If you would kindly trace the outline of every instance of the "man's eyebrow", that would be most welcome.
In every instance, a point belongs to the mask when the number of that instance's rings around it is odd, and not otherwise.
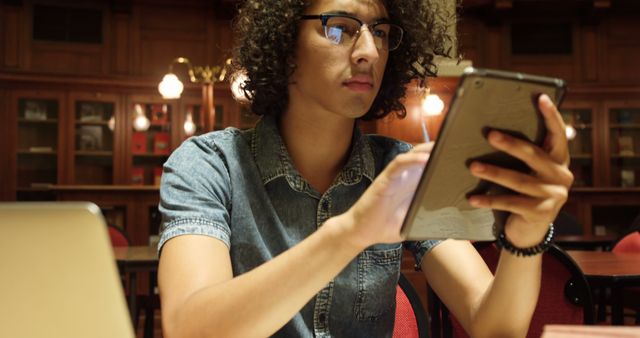
[[[355,13],[349,12],[342,10],[331,10],[329,11],[324,12],[321,14],[334,14],[345,15],[353,17],[358,18],[358,17]],[[391,20],[387,17],[383,17],[374,18],[373,22],[385,20]]]

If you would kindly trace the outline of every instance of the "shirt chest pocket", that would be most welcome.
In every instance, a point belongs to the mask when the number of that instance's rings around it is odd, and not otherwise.
[[[358,288],[355,307],[356,318],[361,321],[375,321],[379,320],[381,316],[388,315],[394,308],[396,292],[396,287],[399,276],[402,250],[402,245],[398,243],[390,245],[377,245],[362,252],[358,257]]]

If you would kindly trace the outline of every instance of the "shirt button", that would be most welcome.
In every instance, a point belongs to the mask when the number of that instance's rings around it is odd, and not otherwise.
[[[328,211],[328,201],[326,200],[324,200],[322,204],[322,209],[326,211],[327,209]]]

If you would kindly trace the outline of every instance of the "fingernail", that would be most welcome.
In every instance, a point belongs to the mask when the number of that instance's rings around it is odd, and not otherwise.
[[[502,141],[504,138],[504,137],[501,133],[496,131],[492,131],[490,135],[489,135],[492,140],[498,142]]]
[[[540,101],[541,103],[550,104],[552,103],[550,97],[546,94],[542,94],[540,97]]]
[[[479,173],[485,171],[486,167],[483,163],[477,162],[473,162],[471,166],[472,171],[475,172]]]
[[[481,207],[482,205],[481,200],[479,198],[475,197],[470,197],[468,201],[469,201],[469,204],[475,207]]]

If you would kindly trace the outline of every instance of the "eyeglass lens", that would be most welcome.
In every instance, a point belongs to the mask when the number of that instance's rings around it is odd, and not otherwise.
[[[337,44],[350,45],[357,37],[361,28],[361,22],[349,17],[334,16],[327,19],[325,27],[325,35],[332,43]],[[378,23],[368,28],[372,34],[375,44],[378,49],[393,50],[399,46],[402,38],[402,32],[401,28],[393,24],[387,23]]]

